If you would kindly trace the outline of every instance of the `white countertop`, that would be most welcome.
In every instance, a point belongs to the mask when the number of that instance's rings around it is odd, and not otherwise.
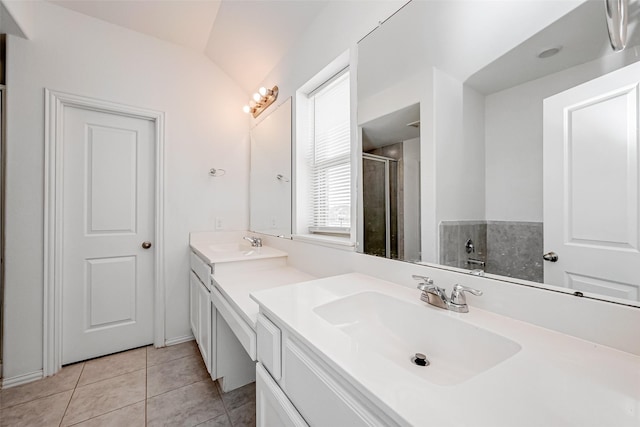
[[[254,260],[271,258],[286,257],[287,253],[271,247],[252,247],[248,245],[225,244],[205,245],[191,244],[191,248],[200,256],[210,264],[234,262],[244,262]],[[232,246],[243,248],[238,250],[227,249]]]
[[[225,297],[232,306],[255,331],[259,307],[257,303],[250,298],[250,293],[264,290],[295,283],[303,282],[316,279],[315,277],[297,270],[292,267],[279,267],[273,269],[254,271],[233,272],[225,274],[216,274],[212,276],[214,285]]]
[[[516,426],[520,427],[563,426],[604,426],[619,427],[640,425],[640,357],[475,308],[469,297],[470,313],[459,314],[429,306],[419,300],[419,291],[357,273],[352,273],[274,289],[253,292],[252,297],[270,316],[287,326],[295,336],[310,347],[328,364],[372,401],[400,423],[417,426]],[[379,354],[369,353],[363,358],[348,335],[326,321],[313,311],[315,307],[364,291],[380,292],[416,305],[425,310],[435,310],[441,316],[449,316],[510,339],[521,346],[521,350],[501,363],[458,384],[452,385],[437,385],[418,376],[409,368],[404,368]]]
[[[259,247],[253,247],[242,238],[253,234],[249,232],[234,231],[232,232],[194,232],[190,233],[190,247],[194,251],[203,259],[212,265],[218,263],[241,262],[262,259],[287,257],[287,253],[274,248],[265,246]]]

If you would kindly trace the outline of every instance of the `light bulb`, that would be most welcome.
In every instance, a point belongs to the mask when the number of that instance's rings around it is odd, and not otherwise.
[[[249,105],[245,105],[243,108],[243,110],[245,113],[249,113],[251,109],[250,109]]]
[[[257,102],[259,102],[261,99],[261,97],[259,93],[254,93],[253,95],[253,99]]]
[[[260,87],[259,89],[259,93],[261,96],[265,96],[267,93],[267,89],[264,87]]]

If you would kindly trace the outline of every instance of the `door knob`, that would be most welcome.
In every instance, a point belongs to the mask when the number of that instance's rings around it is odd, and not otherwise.
[[[553,262],[557,262],[559,258],[557,254],[554,252],[549,252],[543,255],[543,259],[546,261]]]
[[[151,242],[146,241],[144,242],[143,242],[141,246],[142,246],[143,249],[147,249],[151,248],[152,245]]]

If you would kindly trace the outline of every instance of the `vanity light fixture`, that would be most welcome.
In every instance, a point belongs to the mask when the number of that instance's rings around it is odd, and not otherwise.
[[[629,10],[629,0],[605,0],[605,9],[607,26],[609,39],[612,49],[616,52],[622,51],[625,47],[627,42],[627,30]]]
[[[251,113],[254,118],[256,118],[269,106],[276,100],[279,92],[278,86],[274,86],[274,87],[270,89],[263,87],[260,88],[259,91],[253,94],[253,99],[249,103],[242,108],[245,113]]]

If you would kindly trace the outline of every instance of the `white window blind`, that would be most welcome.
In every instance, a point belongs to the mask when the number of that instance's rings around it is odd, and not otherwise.
[[[310,232],[348,233],[350,229],[351,207],[350,126],[350,98],[349,75],[348,71],[340,74],[310,94],[311,144],[311,196],[310,200],[312,213],[309,228]]]

